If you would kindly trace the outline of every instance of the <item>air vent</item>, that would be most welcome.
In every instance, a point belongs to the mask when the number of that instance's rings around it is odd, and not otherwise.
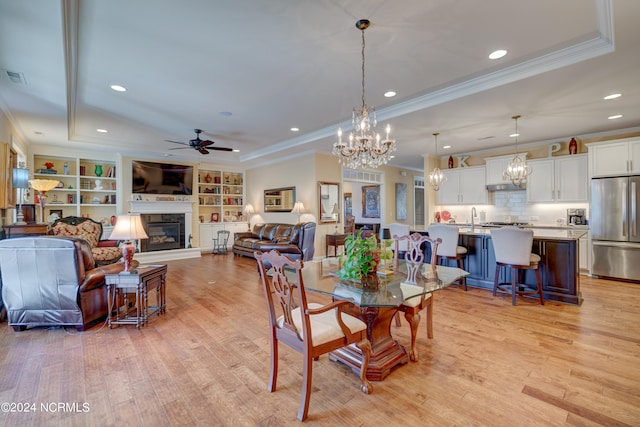
[[[11,82],[15,84],[26,85],[26,81],[23,73],[8,70],[4,70],[6,75],[10,82]]]

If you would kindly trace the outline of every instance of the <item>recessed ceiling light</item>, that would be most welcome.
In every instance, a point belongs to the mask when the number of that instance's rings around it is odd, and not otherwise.
[[[296,127],[292,127],[291,129],[290,127],[290,131],[294,132],[298,132],[300,129]]]
[[[441,148],[445,149],[449,149],[452,147],[450,145],[446,145]]]
[[[224,117],[228,117],[232,116],[232,113],[228,111],[222,111],[218,113],[219,115]]]
[[[510,134],[509,137],[516,137],[521,135],[518,133],[512,133],[514,134]]]
[[[236,152],[240,152],[240,150],[238,149],[234,149],[231,151]]]
[[[604,97],[605,100],[608,100],[615,99],[621,96],[621,94],[619,93],[615,93]]]
[[[120,92],[124,92],[128,90],[124,87],[120,85],[115,84],[110,86],[112,90]]]
[[[96,129],[97,132],[102,133],[107,133],[109,132],[105,129]]]
[[[489,59],[498,59],[504,57],[507,53],[507,51],[505,50],[496,50],[489,55]]]
[[[616,114],[618,115],[613,115],[608,117],[609,120],[613,120],[616,119],[621,118],[624,116],[621,114]]]
[[[394,91],[388,91],[384,93],[384,96],[388,98],[396,96],[396,92]]]

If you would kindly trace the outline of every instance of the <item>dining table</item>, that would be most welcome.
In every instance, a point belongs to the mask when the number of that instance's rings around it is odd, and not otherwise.
[[[424,296],[446,288],[460,278],[470,274],[462,269],[424,263],[415,283],[407,283],[406,264],[401,260],[397,267],[387,266],[371,281],[359,282],[340,278],[338,274],[341,267],[340,258],[325,258],[317,261],[306,262],[302,271],[305,290],[330,296],[334,300],[347,300],[353,304],[344,307],[343,311],[360,319],[367,325],[367,337],[373,346],[366,375],[369,380],[380,381],[390,374],[393,369],[408,362],[410,357],[404,347],[393,336],[391,332],[392,321],[402,303],[411,298]],[[363,356],[361,351],[354,344],[329,353],[330,360],[342,362],[351,368],[355,374],[359,374]]]

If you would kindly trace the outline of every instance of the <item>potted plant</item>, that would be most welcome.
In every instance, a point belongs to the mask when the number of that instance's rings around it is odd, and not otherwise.
[[[341,257],[342,268],[339,270],[338,275],[341,279],[359,282],[364,284],[372,282],[377,282],[376,270],[377,266],[380,261],[380,255],[375,234],[368,237],[362,237],[363,230],[359,230],[355,235],[350,235],[345,238],[344,249],[344,253]]]

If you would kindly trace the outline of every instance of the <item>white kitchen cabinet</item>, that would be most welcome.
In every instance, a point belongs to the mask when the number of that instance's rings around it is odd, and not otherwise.
[[[588,242],[589,241],[588,237],[588,233],[579,239],[579,269],[582,271],[588,271],[590,267],[590,250]]]
[[[533,173],[527,178],[527,202],[532,203],[571,202],[588,202],[588,155],[570,155],[559,157],[528,161]]]
[[[636,137],[612,141],[586,144],[589,150],[590,168],[591,177],[608,176],[612,176],[624,174],[635,174],[640,173],[640,138]]]
[[[445,170],[444,173],[447,177],[447,180],[436,194],[436,202],[440,205],[471,204],[484,204],[488,203],[488,197],[486,188],[485,173],[485,167],[481,166],[477,167],[469,167]]]

